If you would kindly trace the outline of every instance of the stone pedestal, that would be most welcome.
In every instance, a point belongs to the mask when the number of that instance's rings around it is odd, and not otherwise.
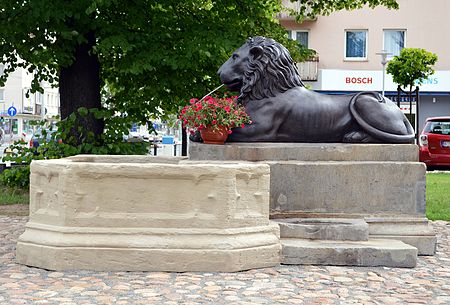
[[[54,270],[81,269],[113,271],[235,271],[278,265],[280,260],[279,226],[269,220],[269,165],[238,162],[224,164],[216,162],[192,162],[184,159],[143,156],[77,156],[58,160],[33,161],[31,165],[30,218],[25,231],[20,237],[17,244],[17,262],[24,264]]]
[[[425,216],[425,180],[426,166],[418,161],[418,149],[417,145],[391,144],[292,143],[232,143],[224,145],[208,145],[190,142],[189,152],[191,160],[245,160],[269,164],[271,172],[270,191],[271,218],[362,218],[369,224],[369,233],[371,238],[378,238],[399,240],[418,248],[419,254],[432,256],[435,252],[436,238]]]

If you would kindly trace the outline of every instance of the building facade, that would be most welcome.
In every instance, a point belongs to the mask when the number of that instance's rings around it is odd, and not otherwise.
[[[42,84],[44,91],[43,93],[30,93],[31,83],[33,76],[24,69],[20,68],[9,75],[8,79],[4,87],[0,87],[0,126],[10,138],[17,138],[32,134],[36,127],[30,122],[45,119],[47,120],[59,115],[59,92],[58,88],[53,88],[48,84]],[[0,65],[0,73],[2,73],[2,68]]]
[[[437,71],[420,85],[419,111],[418,125],[420,131],[426,118],[432,116],[450,115],[450,42],[447,38],[447,32],[450,27],[450,0],[397,0],[400,6],[399,10],[390,10],[381,6],[374,9],[366,8],[353,11],[339,11],[327,16],[320,16],[313,20],[309,20],[299,24],[291,17],[284,15],[280,18],[280,22],[288,31],[288,35],[319,54],[316,59],[317,70],[306,67],[307,72],[299,71],[313,81],[305,81],[313,90],[333,94],[343,94],[361,91],[385,91],[386,96],[394,98],[397,94],[397,86],[390,75],[383,73],[382,57],[379,53],[383,50],[388,52],[387,60],[398,54],[402,48],[423,48],[438,55],[438,61],[434,68]],[[415,121],[416,105],[402,102],[400,106],[406,115],[412,114],[411,120]]]

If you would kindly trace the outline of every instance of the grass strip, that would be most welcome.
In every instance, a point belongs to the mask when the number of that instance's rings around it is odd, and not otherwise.
[[[450,221],[450,173],[427,173],[427,179],[426,202],[426,215],[428,219],[433,220],[441,220]]]
[[[0,180],[0,205],[26,204],[29,204],[29,190],[27,189],[16,188],[12,188],[5,186]]]

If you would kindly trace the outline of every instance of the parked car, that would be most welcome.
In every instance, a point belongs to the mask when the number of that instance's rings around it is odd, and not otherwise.
[[[433,167],[439,167],[441,166],[450,167],[450,117],[431,117],[426,120],[423,130],[419,138],[419,144],[420,148],[419,153],[419,160],[425,163],[429,169],[433,169]]]
[[[144,140],[141,134],[138,133],[140,132],[136,132],[130,131],[128,135],[124,135],[124,140],[128,142],[140,142],[144,141]]]

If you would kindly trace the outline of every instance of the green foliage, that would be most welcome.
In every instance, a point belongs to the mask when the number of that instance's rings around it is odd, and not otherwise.
[[[128,134],[132,124],[132,119],[124,115],[120,116],[114,115],[114,111],[106,109],[94,109],[79,108],[77,112],[72,114],[67,118],[57,123],[58,131],[52,134],[52,141],[46,144],[51,146],[44,146],[42,150],[49,148],[53,155],[49,155],[47,150],[47,157],[64,157],[77,154],[104,154],[121,155],[144,154],[148,153],[148,144],[144,142],[134,142],[132,143],[124,141],[124,137]],[[97,119],[105,120],[105,128],[104,133],[100,135],[96,135],[80,123],[87,115],[92,115]],[[74,134],[78,135],[75,138]]]
[[[387,65],[387,73],[391,74],[394,82],[405,88],[409,87],[409,91],[412,91],[413,86],[417,83],[421,84],[426,78],[434,73],[433,65],[437,62],[437,55],[420,48],[403,48],[401,51],[399,56],[395,56]]]
[[[259,35],[271,36],[287,43],[284,30],[273,17],[282,8],[278,1],[255,0],[233,1],[166,0],[158,2],[145,0],[133,1],[133,5],[124,5],[123,1],[107,0],[91,0],[66,2],[62,0],[40,0],[20,1],[6,0],[0,2],[0,51],[6,64],[5,73],[0,79],[0,85],[15,68],[20,67],[36,72],[31,91],[37,91],[40,80],[57,83],[60,67],[68,67],[73,63],[75,46],[87,41],[88,33],[94,33],[97,42],[92,52],[97,55],[101,63],[102,81],[106,86],[103,92],[105,107],[123,113],[141,123],[158,113],[176,113],[181,100],[190,96],[201,96],[210,88],[217,86],[218,81],[216,71],[233,49],[239,46],[250,36]]]
[[[202,96],[212,88],[217,87],[219,80],[216,73],[221,64],[228,58],[233,50],[243,44],[248,37],[259,35],[270,36],[290,45],[290,49],[294,49],[294,43],[287,40],[284,30],[273,17],[281,9],[278,1],[249,0],[243,1],[189,1],[167,0],[156,6],[144,7],[138,11],[147,11],[152,23],[145,18],[140,18],[135,26],[142,30],[138,32],[124,32],[122,22],[128,24],[130,19],[118,20],[116,33],[122,33],[106,44],[100,43],[98,47],[103,60],[109,59],[111,64],[102,72],[114,98],[108,101],[109,105],[119,111],[123,111],[139,120],[145,120],[157,110],[164,113],[174,113],[186,98],[194,96]],[[126,49],[110,47],[118,42],[122,44],[126,42]]]
[[[308,19],[313,19],[320,15],[328,15],[335,11],[344,10],[350,10],[359,9],[367,5],[371,8],[382,5],[390,9],[398,9],[399,6],[396,0],[332,0],[334,1],[327,0],[311,1],[313,0],[303,1],[291,0],[291,2],[298,2],[299,10],[295,12],[290,12],[295,15],[298,21],[302,21],[307,18]]]
[[[23,168],[27,168],[29,173],[29,165],[32,160],[55,159],[81,154],[100,154],[121,155],[148,154],[149,144],[145,142],[126,142],[123,137],[128,134],[132,124],[130,118],[114,116],[112,110],[104,110],[80,108],[76,113],[73,113],[67,118],[58,122],[55,126],[42,122],[38,124],[42,131],[40,145],[37,147],[30,147],[22,140],[17,141],[10,145],[9,149],[11,153],[3,157],[3,161],[9,161],[15,164],[23,165]],[[29,178],[24,169],[20,167],[9,170],[5,170],[4,180],[4,184],[8,186],[28,186],[29,182]],[[106,129],[103,134],[97,136],[80,123],[87,115],[92,115],[96,118],[105,120]],[[51,129],[56,127],[56,132]]]
[[[295,53],[293,58],[295,62],[303,62],[315,57],[317,54],[317,52],[315,50],[311,49],[308,48],[299,43],[297,49],[299,54]]]
[[[22,166],[17,166],[10,168],[12,169],[7,169],[3,171],[0,177],[2,181],[2,184],[7,186],[10,187],[21,188],[25,188],[29,186],[29,183],[30,169],[29,165],[20,165]]]

